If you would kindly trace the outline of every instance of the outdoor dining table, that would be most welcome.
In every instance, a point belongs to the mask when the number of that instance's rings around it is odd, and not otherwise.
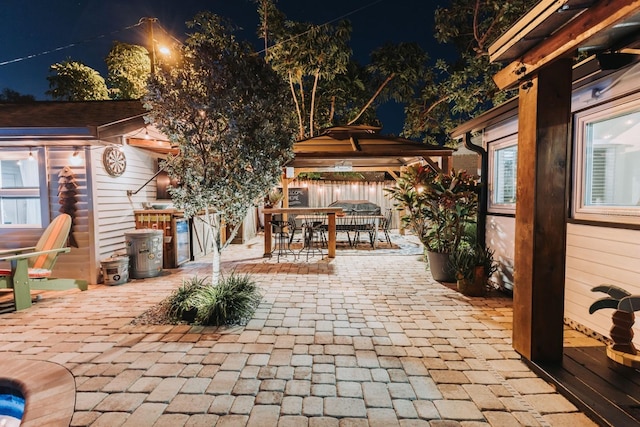
[[[349,214],[338,214],[335,219],[336,223],[336,232],[345,231],[345,232],[352,231],[356,231],[357,226],[366,226],[371,225],[371,229],[373,234],[372,248],[375,249],[377,245],[377,235],[380,223],[380,221],[385,218],[383,215]],[[297,215],[295,219],[304,221],[317,219],[319,215]],[[331,233],[328,228],[329,238],[331,237]],[[335,232],[334,234],[334,240],[336,239]]]
[[[265,227],[264,230],[264,253],[263,257],[267,258],[271,257],[272,247],[272,231],[270,226],[273,214],[291,214],[302,215],[327,214],[328,232],[328,258],[335,258],[336,252],[336,214],[344,212],[342,208],[268,208],[263,210]]]

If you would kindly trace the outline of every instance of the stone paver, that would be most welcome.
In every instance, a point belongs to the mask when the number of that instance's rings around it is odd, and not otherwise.
[[[261,236],[245,245],[231,245],[222,255],[224,271],[239,270],[250,275],[263,290],[263,300],[246,327],[209,327],[182,325],[137,325],[130,322],[163,300],[188,277],[210,275],[210,258],[196,261],[155,278],[136,280],[120,286],[91,286],[88,291],[43,292],[41,300],[28,310],[4,315],[0,345],[4,358],[35,358],[62,364],[76,377],[76,405],[71,426],[217,426],[332,427],[419,426],[436,427],[463,426],[591,426],[596,425],[521,362],[511,346],[511,299],[497,293],[487,298],[462,299],[456,291],[432,280],[418,256],[338,253],[335,259],[277,262],[262,258]]]

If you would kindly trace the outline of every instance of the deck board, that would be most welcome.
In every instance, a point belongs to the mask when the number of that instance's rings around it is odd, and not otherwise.
[[[596,347],[565,347],[562,365],[528,362],[537,373],[555,385],[562,394],[601,426],[640,426],[640,371],[635,369],[616,364],[607,357],[604,346]]]

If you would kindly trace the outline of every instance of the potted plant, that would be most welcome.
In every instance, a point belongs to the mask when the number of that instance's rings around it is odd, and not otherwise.
[[[281,189],[277,188],[272,188],[268,193],[265,198],[265,199],[264,203],[267,208],[277,207],[279,203],[283,200],[284,196],[284,194]]]
[[[388,195],[396,202],[396,207],[406,213],[400,217],[403,225],[411,230],[418,236],[425,247],[432,275],[435,280],[454,282],[455,278],[449,264],[449,256],[458,249],[465,239],[465,229],[470,224],[475,224],[478,204],[478,192],[479,184],[476,177],[472,176],[465,171],[451,171],[451,173],[436,172],[428,166],[415,166],[407,169],[397,181],[396,186],[387,190]]]
[[[485,295],[489,278],[498,268],[493,258],[494,252],[486,247],[477,244],[475,245],[462,245],[455,251],[451,255],[449,260],[451,268],[453,269],[457,283],[458,290],[465,295],[470,296],[481,296]]]

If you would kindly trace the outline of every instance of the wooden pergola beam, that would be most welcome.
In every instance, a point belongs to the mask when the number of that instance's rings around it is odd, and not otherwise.
[[[640,11],[640,0],[602,0],[572,20],[547,39],[536,45],[528,51],[518,60],[512,62],[494,76],[494,80],[499,89],[504,89],[512,87],[522,80],[527,78],[544,66],[560,58],[571,54],[583,43],[593,36],[612,26],[636,12]]]

